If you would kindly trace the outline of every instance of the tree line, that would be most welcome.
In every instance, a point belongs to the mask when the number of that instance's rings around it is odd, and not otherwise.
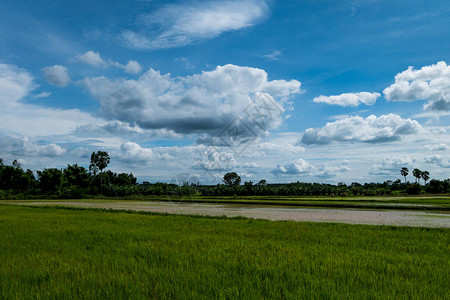
[[[37,171],[37,179],[31,170],[23,170],[19,162],[15,159],[11,166],[3,164],[3,159],[0,158],[0,199],[11,198],[32,198],[36,197],[75,198],[81,198],[87,195],[97,195],[101,194],[109,196],[122,195],[127,194],[119,190],[126,190],[128,187],[137,185],[137,178],[132,174],[122,173],[118,174],[111,171],[103,172],[111,160],[107,152],[98,151],[97,153],[92,153],[89,170],[76,164],[70,165],[63,169],[53,168],[49,168]]]
[[[395,195],[415,195],[427,193],[434,194],[445,194],[450,193],[450,179],[442,180],[433,179],[428,182],[431,174],[427,171],[422,171],[414,168],[413,175],[416,179],[416,183],[411,183],[405,180],[410,171],[406,168],[401,168],[401,175],[405,177],[404,183],[399,179],[394,181],[388,180],[382,183],[366,183],[362,184],[355,182],[348,185],[342,182],[335,185],[330,184],[298,182],[283,184],[267,184],[266,180],[262,180],[255,184],[251,181],[244,182],[244,184],[240,185],[241,178],[234,172],[225,174],[223,181],[224,185],[210,186],[204,186],[200,187],[202,195],[215,196],[228,195],[293,196],[372,196]],[[424,179],[425,185],[420,185],[420,179]]]
[[[181,185],[160,182],[154,183],[145,182],[141,184],[137,184],[137,178],[131,173],[116,173],[109,170],[105,171],[110,162],[110,158],[107,152],[99,151],[92,153],[88,170],[76,164],[70,165],[62,169],[52,168],[36,171],[37,179],[31,170],[23,170],[19,162],[15,159],[11,165],[5,165],[0,158],[0,199],[53,198],[63,198],[74,199],[86,197],[105,196],[221,196],[352,196],[400,195],[407,194],[411,195],[427,193],[440,194],[450,193],[450,179],[442,180],[430,179],[430,172],[413,169],[412,175],[416,178],[416,182],[410,183],[406,179],[410,171],[405,167],[400,170],[400,174],[405,178],[404,183],[399,179],[394,181],[390,180],[380,183],[366,183],[362,184],[355,182],[350,184],[340,183],[336,185],[319,183],[296,182],[284,184],[269,184],[263,179],[256,183],[248,180],[241,185],[241,178],[236,172],[229,172],[224,175],[222,183],[214,185],[202,185],[194,183],[185,182]],[[424,185],[419,184],[422,178]]]

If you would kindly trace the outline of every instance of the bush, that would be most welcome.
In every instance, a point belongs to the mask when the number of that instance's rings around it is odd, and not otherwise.
[[[68,199],[80,199],[84,198],[84,193],[85,195],[86,191],[84,188],[77,186],[71,186],[69,187],[64,189],[61,194],[61,198]]]
[[[410,195],[417,195],[421,193],[422,189],[422,188],[419,184],[415,183],[410,185],[406,188],[406,193]]]

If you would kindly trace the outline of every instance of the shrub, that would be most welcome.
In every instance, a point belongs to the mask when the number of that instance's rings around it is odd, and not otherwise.
[[[406,193],[410,195],[417,195],[421,193],[422,189],[422,188],[419,184],[415,183],[410,185],[406,188]]]

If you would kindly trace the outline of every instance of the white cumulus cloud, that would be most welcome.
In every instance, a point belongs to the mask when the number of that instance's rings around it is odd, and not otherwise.
[[[378,93],[361,92],[357,93],[344,93],[339,95],[325,96],[322,95],[313,99],[313,102],[318,103],[325,103],[333,105],[346,106],[357,106],[360,104],[370,105],[374,105],[376,101],[381,95]]]
[[[219,148],[213,147],[209,147],[203,149],[197,157],[196,163],[193,167],[193,169],[207,171],[205,172],[212,171],[216,171],[220,172],[227,171],[231,170],[237,166],[237,163],[235,159],[233,154],[228,149],[224,150],[223,148],[217,147]]]
[[[130,60],[127,64],[122,66],[123,70],[128,73],[133,74],[138,74],[142,72],[142,68],[140,64],[136,61],[132,60]]]
[[[130,142],[125,142],[127,143],[123,143],[120,147],[121,153],[121,160],[125,161],[126,163],[131,164],[141,163],[150,164],[150,163],[155,156],[151,148],[144,148],[137,144],[138,143]]]
[[[278,164],[276,168],[270,172],[277,176],[288,176],[301,174],[307,176],[314,176],[323,179],[327,179],[335,177],[339,174],[349,171],[350,169],[349,167],[341,165],[342,166],[331,166],[327,164],[324,164],[318,167],[313,165],[307,161],[303,159],[299,158],[282,164]]]
[[[375,164],[371,166],[370,174],[375,175],[385,175],[400,174],[401,168],[406,167],[411,169],[411,172],[414,164],[417,160],[416,158],[407,156],[402,157],[394,156],[384,157],[380,164]]]
[[[434,163],[443,168],[450,168],[450,160],[449,158],[442,155],[429,155],[431,156],[426,156],[424,160],[425,160],[426,163]]]
[[[400,73],[395,76],[395,83],[384,89],[385,98],[388,100],[397,101],[405,101],[428,100],[428,102],[424,107],[425,109],[439,111],[450,111],[450,67],[443,61],[436,64],[428,66],[425,66],[418,70],[416,70],[411,66],[406,70]]]
[[[88,64],[95,66],[103,66],[107,64],[105,60],[101,57],[99,53],[91,50],[90,50],[85,53],[77,57],[79,61]]]
[[[161,75],[159,71],[151,69],[135,80],[127,80],[123,79],[113,80],[103,77],[87,78],[83,81],[89,91],[100,103],[102,112],[105,117],[131,123],[135,123],[145,129],[163,129],[172,130],[177,133],[205,133],[217,135],[239,116],[245,118],[245,122],[252,132],[265,132],[280,125],[282,121],[282,99],[300,92],[300,82],[294,80],[288,81],[282,80],[268,81],[266,72],[261,69],[231,65],[224,65],[212,70],[185,77],[173,77],[169,74]],[[274,91],[274,95],[269,94],[266,90]],[[272,110],[263,110],[269,105]],[[255,110],[253,106],[259,106]]]
[[[417,121],[409,119],[404,119],[395,114],[388,114],[379,116],[371,115],[366,118],[355,116],[327,123],[323,128],[310,128],[305,131],[303,136],[301,142],[305,144],[328,144],[334,141],[339,141],[346,142],[350,141],[359,142],[369,142],[373,143],[391,141],[400,139],[403,135],[415,134],[420,132],[424,129]]]
[[[314,170],[314,175],[319,178],[326,179],[335,177],[342,173],[350,171],[350,168],[346,166],[334,166],[324,165]]]
[[[51,66],[43,68],[44,74],[44,76],[47,82],[53,85],[61,87],[65,87],[71,80],[69,75],[68,70],[65,66],[59,65],[53,65],[55,66]]]
[[[67,152],[65,149],[58,145],[53,143],[46,144],[38,143],[31,141],[28,137],[24,137],[21,139],[10,139],[10,148],[11,146],[10,153],[18,155],[31,155],[53,157],[60,156]]]
[[[314,168],[311,164],[303,159],[300,158],[295,160],[280,165],[280,164],[276,165],[278,166],[271,172],[276,175],[281,175],[285,174],[287,175],[302,174],[306,174],[311,172]]]

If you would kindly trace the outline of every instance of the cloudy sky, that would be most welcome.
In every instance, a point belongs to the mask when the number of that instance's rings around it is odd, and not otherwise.
[[[421,1],[356,0],[258,1],[254,0],[204,1],[147,1],[143,0],[111,1],[15,1],[5,0],[0,3],[0,155],[8,165],[16,158],[26,168],[38,170],[48,167],[62,168],[75,163],[87,167],[92,151],[105,150],[112,156],[109,168],[117,172],[132,172],[141,181],[173,181],[177,174],[189,174],[202,183],[218,183],[225,172],[233,170],[240,174],[244,181],[265,179],[269,182],[368,182],[400,179],[400,167],[417,168],[430,171],[432,178],[444,179],[450,177],[450,6],[448,0]]]

